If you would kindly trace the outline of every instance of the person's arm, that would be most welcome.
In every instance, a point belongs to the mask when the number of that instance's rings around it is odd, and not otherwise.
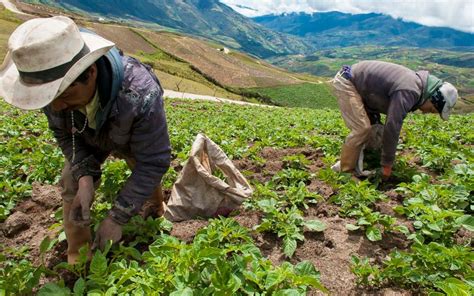
[[[381,159],[382,173],[385,178],[387,178],[391,175],[391,171],[394,161],[400,133],[403,121],[410,110],[412,109],[418,98],[417,93],[410,91],[396,91],[390,98],[390,105],[388,109],[384,128],[382,156]]]
[[[95,182],[100,178],[101,174],[100,162],[95,158],[90,147],[84,143],[83,139],[79,134],[75,136],[74,142],[75,150],[75,156],[73,162],[73,148],[71,116],[70,112],[56,112],[52,111],[50,106],[46,106],[43,110],[48,120],[49,127],[52,131],[55,138],[64,155],[71,165],[71,169],[73,177],[77,181],[83,176],[91,176]]]
[[[137,108],[138,112],[131,129],[130,145],[132,155],[136,163],[130,176],[121,190],[110,212],[110,216],[117,222],[121,224],[125,223],[140,210],[144,202],[151,197],[157,186],[160,185],[162,177],[169,168],[171,155],[171,150],[166,120],[163,103],[161,88],[157,87],[158,89],[145,96]]]

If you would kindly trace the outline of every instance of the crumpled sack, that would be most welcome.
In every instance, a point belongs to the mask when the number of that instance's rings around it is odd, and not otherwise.
[[[246,179],[238,170],[218,145],[203,134],[198,134],[192,146],[189,158],[180,173],[177,180],[173,186],[171,196],[168,202],[165,210],[164,217],[169,220],[175,222],[193,219],[199,217],[215,217],[219,215],[226,216],[233,210],[240,206],[244,200],[252,195],[253,190]],[[219,171],[223,174],[225,181],[214,175]]]

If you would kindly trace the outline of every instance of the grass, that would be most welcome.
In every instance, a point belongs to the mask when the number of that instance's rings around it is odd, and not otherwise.
[[[0,12],[0,58],[2,62],[7,52],[7,43],[10,35],[15,29],[19,24],[19,20],[15,18],[13,13],[5,9],[1,9]]]
[[[192,68],[191,65],[172,56],[158,48],[153,54],[149,54],[142,52],[135,56],[143,62],[152,66],[157,74],[164,88],[182,92],[194,93],[198,94],[215,96],[233,99],[242,99],[242,96],[230,92],[219,86],[214,84]]]
[[[332,93],[329,83],[303,83],[301,84],[291,85],[268,88],[254,88],[250,90],[270,98],[275,103],[282,106],[291,107],[300,107],[317,109],[326,108],[337,109],[337,102],[336,98]]]

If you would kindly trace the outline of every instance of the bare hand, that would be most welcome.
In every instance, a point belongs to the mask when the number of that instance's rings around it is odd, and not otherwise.
[[[90,224],[90,208],[94,198],[94,189],[93,178],[90,176],[84,176],[79,179],[79,185],[78,190],[74,199],[71,206],[70,216],[70,220],[76,225],[85,227]]]
[[[388,179],[390,178],[392,171],[392,167],[388,166],[383,166],[382,169],[382,179],[384,182],[389,180]]]
[[[111,240],[114,243],[118,242],[122,236],[122,226],[116,222],[109,216],[102,221],[99,227],[95,237],[94,243],[92,248],[94,249],[98,248],[102,250],[105,248],[107,241]]]

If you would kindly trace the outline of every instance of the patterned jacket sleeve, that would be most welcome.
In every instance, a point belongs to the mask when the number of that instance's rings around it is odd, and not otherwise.
[[[110,213],[114,220],[120,223],[125,223],[135,214],[140,210],[143,204],[152,194],[156,188],[161,182],[162,177],[166,172],[170,165],[171,151],[169,137],[163,103],[161,87],[158,87],[151,91],[139,100],[138,106],[133,107],[137,112],[131,128],[130,142],[131,153],[136,163],[129,178],[120,192]]]

